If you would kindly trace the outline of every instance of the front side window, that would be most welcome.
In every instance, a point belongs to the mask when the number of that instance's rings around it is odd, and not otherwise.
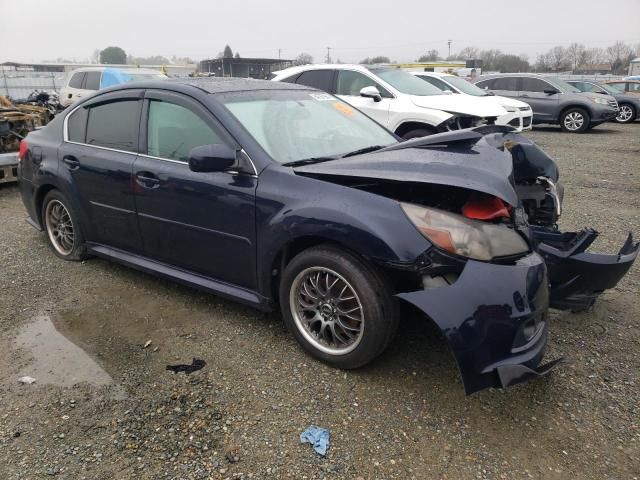
[[[86,143],[90,145],[99,146],[131,152],[137,152],[139,113],[139,106],[140,102],[136,99],[125,99],[89,107],[86,132]]]
[[[296,80],[295,83],[322,90],[327,92],[331,90],[331,85],[333,77],[333,70],[311,70],[303,72]]]
[[[205,121],[189,109],[173,103],[156,100],[150,100],[149,107],[147,133],[147,154],[156,157],[187,162],[189,158],[190,151],[195,147],[205,145],[223,143],[220,138]]]
[[[542,93],[546,90],[554,89],[550,84],[544,81],[537,78],[526,77],[522,78],[522,82],[521,91],[533,92]]]
[[[464,93],[475,96],[485,96],[488,94],[476,85],[470,82],[463,78],[456,76],[450,75],[452,76],[446,76],[446,81]]]
[[[427,82],[444,92],[445,91],[454,91],[454,89],[443,81],[437,78],[428,76],[417,76],[422,80]]]
[[[328,94],[316,92],[291,90],[291,91],[257,92],[238,94],[226,94],[220,97],[226,107],[239,122],[274,160],[281,163],[312,158],[337,156],[371,146],[385,146],[398,142],[392,134],[357,110],[344,102]]]
[[[348,70],[339,70],[336,89],[336,95],[360,96],[360,91],[364,88],[370,86],[376,87],[383,97],[388,98],[392,96],[387,91],[376,82],[365,75],[359,72]]]
[[[79,89],[82,87],[83,79],[84,81],[85,73],[83,72],[78,72],[74,73],[69,82],[69,87]]]

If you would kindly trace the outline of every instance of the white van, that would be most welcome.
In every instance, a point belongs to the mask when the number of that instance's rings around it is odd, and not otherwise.
[[[133,67],[129,68],[121,67],[88,67],[74,70],[69,73],[65,80],[65,86],[61,89],[59,97],[61,105],[66,107],[99,89],[118,84],[135,81],[150,80],[160,80],[169,78],[157,70]]]

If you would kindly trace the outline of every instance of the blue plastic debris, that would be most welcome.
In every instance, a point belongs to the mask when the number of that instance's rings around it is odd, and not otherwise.
[[[300,439],[301,443],[310,443],[316,452],[325,457],[329,444],[329,440],[330,434],[329,430],[314,425],[310,425],[305,431],[300,434]]]

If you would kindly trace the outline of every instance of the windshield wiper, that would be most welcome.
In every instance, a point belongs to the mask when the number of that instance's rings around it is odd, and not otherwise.
[[[311,164],[319,163],[334,160],[341,157],[330,156],[325,157],[315,157],[293,161],[287,162],[282,164],[283,166],[292,167],[301,166]]]
[[[368,153],[379,150],[384,147],[379,145],[373,145],[375,146],[371,146],[359,149],[345,154],[340,157],[341,158],[345,158],[362,154]]]

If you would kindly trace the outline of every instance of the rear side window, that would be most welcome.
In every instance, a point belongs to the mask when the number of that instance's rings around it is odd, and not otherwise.
[[[78,72],[74,74],[73,75],[69,82],[69,87],[74,88],[81,89],[85,74],[84,72]]]
[[[443,81],[437,78],[433,77],[423,76],[419,76],[421,79],[431,84],[439,89],[443,91],[444,91],[448,90],[454,92],[456,91],[449,85]]]
[[[518,78],[514,77],[504,77],[502,78],[498,78],[494,79],[493,84],[491,88],[494,90],[518,91]]]
[[[68,136],[68,140],[72,142],[85,143],[86,137],[86,130],[88,114],[88,110],[84,108],[80,108],[71,114],[67,121]]]
[[[89,108],[86,135],[86,144],[133,152],[137,151],[139,115],[139,106],[140,102],[136,99],[126,99],[98,105]]]
[[[147,155],[187,162],[191,149],[198,146],[223,143],[220,138],[203,119],[187,108],[173,103],[151,100],[149,106],[147,137]]]
[[[541,93],[547,90],[556,89],[546,82],[537,78],[523,77],[522,82],[521,91],[533,92],[537,92]]]
[[[476,83],[475,86],[476,84],[479,88],[486,89],[493,89],[493,84],[495,80],[496,79],[486,79],[488,80],[483,80]]]
[[[328,92],[331,90],[333,75],[333,70],[312,70],[304,72],[297,78],[296,83],[319,89]]]
[[[86,75],[84,89],[91,90],[99,90],[100,85],[101,72],[87,72]]]

